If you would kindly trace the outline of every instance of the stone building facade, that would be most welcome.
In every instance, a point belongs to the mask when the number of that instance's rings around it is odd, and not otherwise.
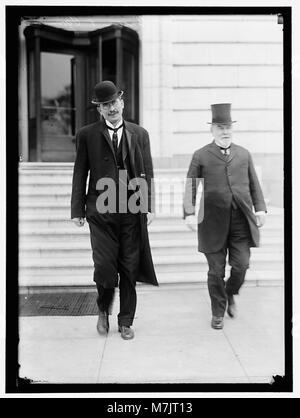
[[[130,91],[128,102],[135,110],[135,115],[132,119],[144,126],[150,133],[155,168],[187,169],[193,151],[211,140],[208,122],[211,118],[210,104],[218,102],[231,102],[233,115],[236,121],[233,140],[252,151],[267,199],[271,205],[282,206],[283,182],[283,29],[276,15],[191,15],[88,16],[25,18],[20,26],[20,72],[19,76],[20,94],[20,153],[23,161],[73,162],[75,153],[74,135],[79,126],[94,119],[86,115],[93,110],[87,107],[93,82],[111,74]],[[67,87],[73,91],[73,96],[66,105],[60,98],[46,97],[52,82],[57,90],[64,76]],[[62,133],[53,124],[53,110],[56,105],[54,118],[61,118],[64,106],[68,108],[63,115],[67,125]],[[78,90],[79,77],[90,78],[84,92]],[[105,30],[112,27],[115,32],[110,40],[105,45]],[[127,30],[137,39],[126,50]],[[106,69],[105,59],[107,55],[119,53],[122,59],[112,57]],[[76,67],[85,65],[87,74],[77,73]],[[85,43],[90,33],[96,33],[98,37],[92,35],[88,47]],[[39,116],[38,126],[32,124],[37,112]],[[83,65],[84,55],[89,48],[88,59]],[[37,30],[33,33],[39,25],[44,29],[42,34]],[[86,108],[79,116],[79,106]],[[74,40],[69,40],[67,33],[71,33]],[[102,37],[102,52],[98,48]],[[64,45],[59,37],[67,39]],[[124,46],[118,45],[124,37]],[[69,140],[68,152],[64,147]],[[118,26],[123,29],[117,33]]]

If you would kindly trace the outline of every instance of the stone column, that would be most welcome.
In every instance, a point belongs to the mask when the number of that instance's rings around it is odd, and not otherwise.
[[[160,49],[159,53],[160,69],[160,127],[161,149],[160,147],[161,157],[172,157],[172,138],[173,132],[172,89],[173,82],[172,49],[172,16],[159,16],[160,32]]]
[[[26,48],[26,44],[25,37],[23,32],[25,28],[25,24],[21,24],[19,27],[19,39],[20,43],[19,54],[19,107],[19,153],[23,161],[28,161],[29,157],[28,140],[28,110],[27,112],[28,105],[27,82],[27,69]]]
[[[169,16],[143,16],[141,23],[141,61],[140,65],[141,71],[141,83],[140,87],[141,97],[141,124],[150,132],[152,153],[154,157],[168,157],[172,156],[170,147],[172,131],[171,116],[172,116],[171,103],[172,70],[171,59],[171,25]]]

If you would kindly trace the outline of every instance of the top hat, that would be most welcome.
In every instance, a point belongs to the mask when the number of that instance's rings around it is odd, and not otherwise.
[[[102,81],[95,85],[94,90],[94,97],[92,100],[92,104],[99,105],[97,104],[106,103],[112,101],[122,96],[123,92],[123,91],[117,89],[117,88],[113,82],[106,80],[108,81]]]
[[[220,103],[218,104],[213,104],[211,105],[212,115],[212,122],[208,122],[208,123],[213,124],[229,124],[234,123],[237,121],[232,121],[231,118],[231,104],[229,103]]]

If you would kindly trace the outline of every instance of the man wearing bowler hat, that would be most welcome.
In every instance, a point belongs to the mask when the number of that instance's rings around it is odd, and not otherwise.
[[[151,186],[153,170],[148,131],[139,126],[124,120],[122,116],[124,107],[123,93],[110,81],[102,81],[95,86],[93,102],[101,116],[99,121],[81,128],[76,135],[77,153],[74,166],[71,203],[71,217],[77,226],[83,226],[85,217],[89,225],[94,266],[94,280],[97,286],[99,311],[97,330],[100,335],[106,335],[109,330],[109,316],[111,312],[115,288],[119,286],[120,306],[118,317],[118,329],[123,339],[128,340],[134,338],[134,332],[131,327],[135,315],[137,299],[135,282],[140,281],[154,285],[158,285],[153,265],[148,236],[147,225],[153,220],[154,202]],[[141,178],[147,186],[137,200],[143,201],[143,211],[131,210],[130,199],[135,197],[138,189],[134,187]],[[89,173],[88,191],[86,193],[86,184]],[[111,205],[104,206],[106,200]],[[137,183],[132,183],[135,179]]]
[[[245,279],[246,272],[249,266],[250,248],[259,246],[259,227],[263,226],[265,220],[266,206],[262,192],[249,151],[242,147],[232,142],[232,126],[234,122],[231,118],[231,104],[227,103],[211,104],[212,116],[211,130],[213,141],[194,153],[188,170],[184,202],[184,217],[189,228],[195,230],[198,223],[198,250],[205,254],[208,264],[208,289],[211,301],[212,315],[211,326],[215,329],[222,329],[224,315],[227,307],[227,312],[230,317],[236,317],[236,307],[234,296],[238,294]],[[201,180],[203,186],[198,220],[195,215],[195,206],[197,189]],[[227,255],[231,268],[229,278],[224,282]]]

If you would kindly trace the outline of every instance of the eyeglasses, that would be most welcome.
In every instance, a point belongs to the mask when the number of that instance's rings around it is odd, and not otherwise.
[[[97,106],[99,108],[105,109],[106,110],[116,106],[119,105],[120,99],[119,98],[112,101],[106,103],[102,103]]]

